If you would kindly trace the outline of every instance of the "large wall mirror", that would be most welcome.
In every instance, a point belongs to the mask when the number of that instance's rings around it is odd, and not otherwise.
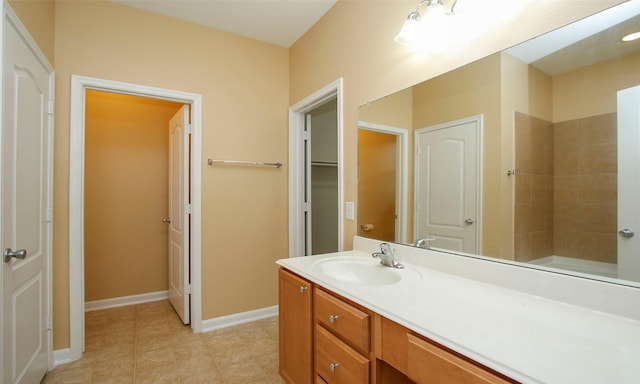
[[[630,1],[363,106],[359,108],[358,169],[358,235],[381,240],[418,245],[455,253],[479,255],[507,260],[526,266],[640,287],[640,40],[622,42],[622,37],[640,30],[640,1]]]

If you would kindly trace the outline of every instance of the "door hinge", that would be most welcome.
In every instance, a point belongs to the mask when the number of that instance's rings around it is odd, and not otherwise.
[[[45,211],[45,216],[44,221],[47,222],[52,222],[53,218],[53,212],[52,208],[46,208]]]
[[[304,202],[303,205],[303,211],[306,212],[312,211],[311,210],[311,203],[309,202]]]
[[[189,284],[185,284],[184,289],[184,294],[186,295],[191,294],[191,285]]]
[[[185,124],[185,132],[188,134],[192,134],[192,124]]]
[[[421,152],[421,148],[418,144],[418,146],[416,146],[416,155],[419,156],[420,156]]]
[[[309,131],[303,131],[302,136],[303,141],[310,141],[311,139],[311,132]]]
[[[49,314],[47,317],[47,329],[48,331],[52,330],[52,316]]]
[[[184,208],[185,210],[185,214],[189,214],[193,213],[191,211],[191,205],[192,204],[189,203],[185,204]]]
[[[53,100],[49,100],[47,109],[48,108],[47,112],[49,115],[53,115],[54,111],[54,102]]]

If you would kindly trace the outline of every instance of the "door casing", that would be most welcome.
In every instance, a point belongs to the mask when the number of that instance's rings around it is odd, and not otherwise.
[[[305,115],[317,107],[336,97],[337,109],[338,178],[338,221],[337,225],[338,235],[338,251],[342,251],[344,247],[344,186],[343,160],[344,156],[343,133],[343,79],[340,78],[303,99],[289,108],[289,219],[289,257],[297,257],[305,254],[305,219],[303,210],[305,191],[304,185],[305,181],[304,143],[303,138],[305,127]]]
[[[163,99],[191,105],[191,122],[192,126],[191,143],[191,173],[190,177],[191,189],[191,258],[190,262],[191,276],[191,326],[194,333],[202,331],[201,252],[201,180],[202,158],[201,146],[202,138],[201,126],[202,106],[201,95],[179,91],[75,75],[71,77],[70,151],[69,192],[69,281],[70,319],[70,346],[68,356],[61,356],[55,360],[72,361],[81,358],[84,348],[84,178],[85,90],[92,89],[106,92],[127,94],[151,98]]]
[[[407,243],[408,198],[408,157],[409,133],[407,129],[362,121],[358,121],[358,129],[362,129],[396,136],[398,153],[396,171],[396,212],[397,216],[395,228],[395,241],[401,243]]]

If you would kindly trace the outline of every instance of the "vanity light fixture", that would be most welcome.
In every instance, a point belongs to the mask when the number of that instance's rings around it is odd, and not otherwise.
[[[623,37],[622,40],[624,42],[628,42],[640,39],[640,31],[638,32],[631,33]]]
[[[400,31],[394,40],[398,43],[403,44],[408,44],[416,42],[420,39],[423,34],[425,27],[427,27],[431,24],[441,23],[446,15],[454,15],[454,10],[458,0],[454,1],[449,12],[446,12],[442,0],[419,0],[415,10],[409,13]],[[421,16],[420,9],[426,3],[426,7],[424,13],[424,21]]]

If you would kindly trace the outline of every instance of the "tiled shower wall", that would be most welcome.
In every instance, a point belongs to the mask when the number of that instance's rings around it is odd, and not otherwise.
[[[555,124],[555,187],[554,220],[554,255],[612,263],[617,263],[617,114],[612,113],[567,121]]]
[[[562,122],[555,124],[517,112],[515,118],[516,180],[515,207],[515,261],[527,261],[553,255],[612,263],[616,263],[617,245],[617,133],[615,113],[595,116]]]
[[[554,157],[554,136],[552,123],[516,111],[515,118],[515,151],[516,155],[515,196],[515,240],[515,260],[524,262],[550,255],[553,251],[553,237]]]

